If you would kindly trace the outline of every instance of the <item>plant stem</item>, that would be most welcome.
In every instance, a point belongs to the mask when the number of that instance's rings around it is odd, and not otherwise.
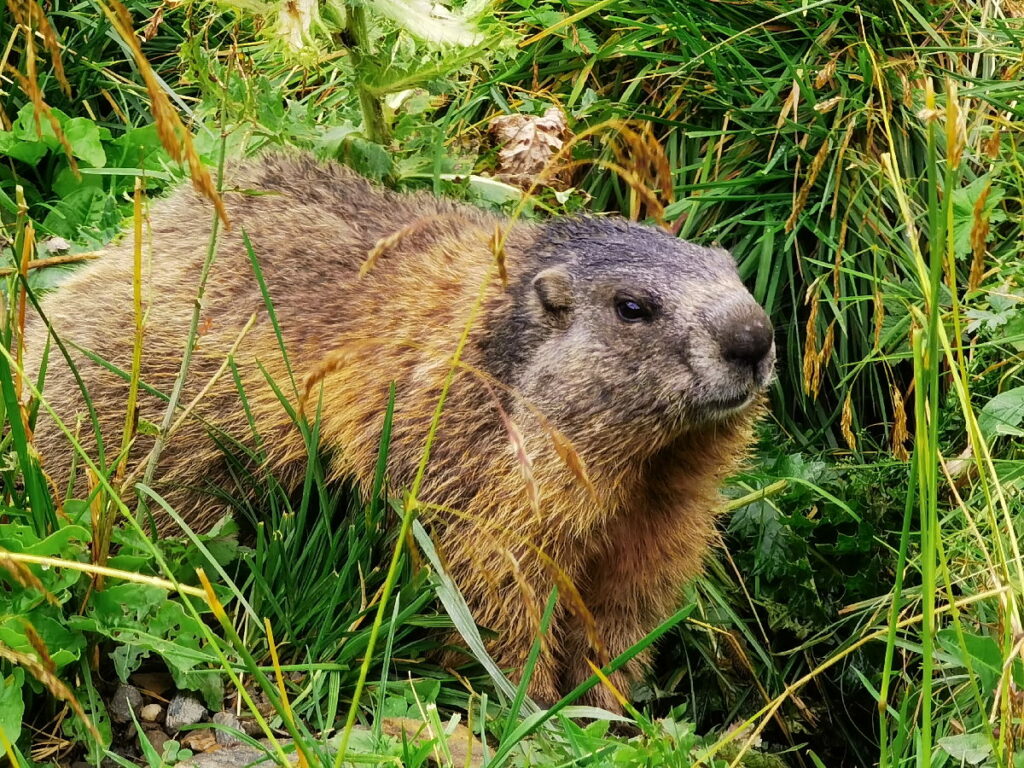
[[[355,84],[363,120],[363,131],[366,139],[379,144],[386,144],[389,139],[389,131],[384,119],[382,106],[380,100],[366,84],[362,82],[364,75],[361,65],[370,49],[370,45],[365,8],[361,5],[353,4],[348,7],[348,22],[346,30],[346,44],[351,55],[355,74]]]
[[[198,330],[206,284],[217,252],[220,218],[219,211],[215,210],[212,219],[211,232],[206,256],[202,266],[188,334],[179,370],[157,435],[141,482],[147,487],[151,485],[163,448],[173,422],[188,372],[192,355],[198,336]],[[226,151],[226,133],[222,132],[219,156],[217,188],[219,194],[222,189]],[[147,507],[144,497],[140,494],[136,518],[141,523]]]

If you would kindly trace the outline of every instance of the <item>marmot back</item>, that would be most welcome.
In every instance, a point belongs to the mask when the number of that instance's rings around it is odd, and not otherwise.
[[[304,474],[305,442],[266,377],[298,407],[312,402],[319,411],[321,440],[333,479],[352,478],[369,490],[389,385],[396,385],[395,419],[388,470],[391,488],[410,484],[455,349],[469,322],[473,327],[444,409],[421,497],[435,511],[424,515],[478,621],[500,632],[490,649],[499,663],[513,668],[525,658],[556,569],[575,582],[599,631],[595,648],[570,602],[559,604],[530,692],[547,703],[591,675],[585,660],[623,652],[673,609],[682,584],[697,573],[713,532],[719,485],[742,455],[775,359],[772,330],[764,313],[741,284],[728,253],[688,244],[652,228],[610,219],[571,219],[542,224],[516,223],[449,200],[385,192],[341,167],[302,156],[274,156],[232,167],[224,187],[233,230],[221,234],[202,307],[201,332],[180,404],[202,398],[162,452],[155,487],[194,528],[208,527],[222,512],[208,494],[211,484],[231,482],[215,436],[252,444],[249,423],[231,376],[215,376],[232,348],[269,468],[285,485],[298,483]],[[144,273],[146,319],[141,380],[158,391],[170,391],[178,371],[213,222],[209,207],[184,187],[152,207]],[[128,237],[42,302],[44,312],[62,338],[128,371],[132,346],[132,243]],[[119,448],[128,388],[125,379],[77,351],[73,355],[98,413],[108,462]],[[74,378],[59,356],[51,353],[43,396],[71,428],[85,407]],[[35,440],[46,470],[66,483],[71,451],[61,432],[41,414]],[[279,320],[291,370],[282,355],[242,235],[250,242]],[[47,330],[36,318],[26,338],[29,371],[37,369]],[[166,403],[140,392],[139,417],[158,423]],[[140,467],[153,440],[140,434],[132,445],[128,471]],[[495,264],[495,238],[504,239],[504,283]],[[599,687],[590,702],[618,710],[615,700]],[[509,422],[521,439],[521,451],[511,447]]]

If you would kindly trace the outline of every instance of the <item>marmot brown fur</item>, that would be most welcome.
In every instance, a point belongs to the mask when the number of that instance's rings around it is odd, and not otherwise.
[[[321,412],[320,433],[332,478],[354,478],[369,491],[391,381],[398,392],[388,470],[390,488],[410,487],[454,349],[483,296],[446,403],[422,488],[422,513],[478,622],[498,632],[489,649],[500,666],[520,668],[538,631],[537,620],[554,583],[564,577],[575,585],[594,622],[583,619],[571,600],[560,599],[529,692],[548,704],[592,674],[586,659],[599,659],[586,627],[594,628],[609,657],[620,654],[676,608],[682,585],[697,573],[713,532],[719,485],[745,451],[762,391],[773,370],[774,348],[769,320],[741,283],[729,254],[687,243],[658,230],[619,220],[584,218],[525,224],[424,194],[402,195],[379,189],[341,166],[298,156],[274,156],[233,166],[226,178],[225,202],[234,227],[221,235],[202,308],[201,334],[180,404],[210,388],[162,453],[155,486],[196,530],[210,526],[224,510],[203,491],[230,478],[210,429],[252,444],[250,425],[230,373],[209,384],[253,312],[259,316],[233,354],[271,469],[287,484],[304,476],[305,443],[266,378],[270,376],[296,407],[310,385],[309,413]],[[166,394],[177,375],[212,228],[209,205],[185,187],[152,205],[144,271],[146,314],[141,380]],[[42,301],[43,310],[63,339],[129,371],[133,340],[132,247],[130,235]],[[128,387],[125,380],[76,351],[75,358],[99,416],[109,462],[120,445]],[[68,426],[85,410],[79,388],[59,353],[51,352],[43,396]],[[64,436],[41,410],[35,440],[46,471],[66,484],[71,451]],[[296,386],[292,385],[241,235],[250,237],[278,317]],[[36,371],[47,329],[37,319],[27,332],[28,371]],[[142,391],[140,418],[159,423],[166,402]],[[130,467],[145,459],[154,438],[139,434],[130,453]],[[504,282],[495,267],[495,231],[505,232]],[[615,699],[599,685],[588,702],[618,710]],[[358,273],[377,246],[376,261],[362,278]]]

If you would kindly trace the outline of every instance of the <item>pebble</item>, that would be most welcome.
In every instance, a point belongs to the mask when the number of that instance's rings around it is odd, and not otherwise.
[[[158,756],[162,756],[165,744],[170,738],[162,729],[157,727],[153,728],[146,728],[144,731],[145,736],[149,741]]]
[[[142,707],[139,713],[140,718],[143,722],[152,723],[158,722],[163,710],[162,705],[155,703],[151,703]]]
[[[127,723],[132,721],[132,711],[138,713],[142,705],[142,696],[140,691],[132,685],[120,684],[115,691],[110,701],[109,712],[112,719],[118,723]]]
[[[177,764],[178,768],[243,768],[248,765],[257,768],[273,768],[277,764],[273,757],[265,752],[247,745],[241,745],[219,749],[215,751],[195,755],[187,760]],[[289,763],[293,764],[298,761],[297,753],[291,752],[288,756]],[[283,740],[282,746],[288,742]]]
[[[213,715],[212,722],[238,731],[244,731],[244,727],[242,722],[233,712],[223,711]],[[216,742],[222,746],[227,747],[233,746],[243,743],[234,733],[220,729],[215,729],[215,734]]]
[[[179,693],[171,701],[167,708],[165,723],[165,730],[169,733],[173,734],[185,726],[200,722],[206,714],[206,708],[193,696]]]

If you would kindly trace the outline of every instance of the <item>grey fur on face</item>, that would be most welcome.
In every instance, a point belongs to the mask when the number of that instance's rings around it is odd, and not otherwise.
[[[543,227],[537,237],[537,262],[543,266],[520,291],[531,314],[530,321],[543,332],[533,332],[526,366],[517,366],[516,386],[565,426],[595,426],[654,432],[652,438],[670,439],[690,427],[729,417],[751,404],[770,382],[774,368],[775,348],[769,319],[742,283],[729,252],[691,244],[650,227],[614,220],[592,218],[557,221]]]

